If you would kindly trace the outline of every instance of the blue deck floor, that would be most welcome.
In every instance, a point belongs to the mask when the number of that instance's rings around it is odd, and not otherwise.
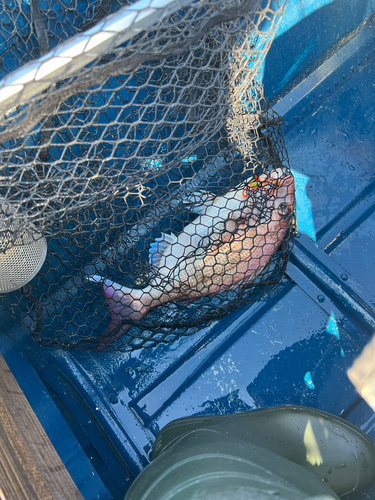
[[[127,354],[110,352],[82,353],[42,348],[33,344],[27,333],[17,328],[9,328],[0,343],[5,356],[71,472],[87,498],[122,498],[129,484],[148,462],[153,441],[161,428],[175,418],[194,415],[231,413],[280,404],[302,404],[322,409],[341,416],[361,427],[375,442],[375,415],[358,396],[345,372],[375,330],[375,255],[374,250],[375,212],[375,99],[375,25],[369,25],[343,46],[342,59],[326,60],[332,71],[324,79],[315,72],[310,77],[310,83],[285,96],[276,108],[284,115],[286,142],[292,169],[305,177],[306,193],[311,203],[313,227],[307,213],[300,215],[300,232],[286,276],[267,298],[248,308],[234,311],[223,320],[196,334],[168,345]],[[79,456],[85,472],[76,470]],[[375,488],[370,496],[359,495],[354,498],[375,498]],[[38,400],[35,384],[40,384],[41,396]],[[26,355],[34,368],[27,368]],[[315,228],[316,244],[311,240]],[[72,431],[77,438],[81,448],[75,442]],[[65,425],[60,412],[71,427]],[[55,426],[61,423],[61,432]]]

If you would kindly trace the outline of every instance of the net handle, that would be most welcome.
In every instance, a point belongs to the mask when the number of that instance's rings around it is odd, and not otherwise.
[[[159,21],[191,3],[193,0],[140,0],[133,5],[124,7],[114,14],[108,16],[87,31],[78,34],[60,44],[54,49],[38,59],[26,64],[13,72],[0,81],[0,112],[5,114],[11,111],[13,107],[21,104],[40,93],[62,78],[66,78],[91,62],[99,56],[103,55],[132,38],[142,31],[150,27]]]

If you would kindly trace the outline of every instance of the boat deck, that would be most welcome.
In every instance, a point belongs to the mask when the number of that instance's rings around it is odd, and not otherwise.
[[[342,42],[336,51],[319,60],[314,69],[277,102],[275,109],[283,116],[286,145],[297,184],[299,232],[286,275],[270,295],[250,307],[236,310],[223,319],[193,335],[170,344],[128,353],[112,352],[70,352],[58,349],[42,348],[34,344],[26,331],[11,322],[4,314],[0,321],[0,349],[83,496],[88,499],[122,499],[130,483],[149,461],[152,445],[159,430],[170,421],[184,416],[233,413],[280,404],[297,404],[310,406],[334,413],[356,424],[375,441],[375,414],[358,395],[345,373],[375,330],[375,170],[374,166],[375,150],[375,25],[367,23]],[[293,29],[280,37],[271,49],[265,71],[266,90],[276,96],[279,91],[275,82],[267,80],[271,65],[276,61],[284,38],[293,36]],[[308,58],[313,58],[312,50],[300,61],[299,76],[304,73],[302,66],[311,67]],[[293,74],[280,67],[278,71],[292,82]],[[375,497],[375,488],[371,494],[353,496],[353,500]]]

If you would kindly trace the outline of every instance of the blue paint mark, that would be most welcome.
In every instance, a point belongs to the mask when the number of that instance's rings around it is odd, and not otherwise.
[[[340,335],[337,323],[335,317],[334,313],[332,312],[327,325],[326,329],[327,333],[329,333],[333,335],[338,339],[340,340]]]
[[[315,389],[315,386],[312,380],[311,372],[307,372],[304,377],[304,380],[306,384],[309,388],[310,389]]]
[[[287,72],[282,79],[275,90],[278,91],[284,87],[288,82],[292,80],[294,76],[298,73],[299,67],[304,60],[313,49],[318,39],[312,39],[308,44],[303,51],[294,62],[294,63]]]
[[[182,163],[186,163],[195,162],[193,161],[197,160],[197,156],[190,156],[192,157],[184,158],[182,161]]]
[[[328,321],[328,323],[326,329],[327,333],[334,335],[339,341],[340,339],[340,335],[337,323],[335,316],[333,312],[331,312],[331,315]],[[341,357],[345,357],[345,353],[342,347],[341,346],[340,351]]]
[[[145,160],[144,163],[147,169],[148,168],[156,171],[161,169],[163,165],[162,166],[162,162],[160,158],[157,158],[152,160],[148,159]]]
[[[296,194],[295,192],[296,199],[296,203],[297,221],[298,231],[305,234],[311,238],[316,243],[316,233],[313,219],[312,210],[312,205],[310,200],[306,192],[306,186],[309,180],[309,177],[298,172],[292,171],[295,180]]]
[[[333,2],[333,0],[291,0],[288,5],[279,26],[275,36],[275,39],[287,31],[303,19],[319,9]]]

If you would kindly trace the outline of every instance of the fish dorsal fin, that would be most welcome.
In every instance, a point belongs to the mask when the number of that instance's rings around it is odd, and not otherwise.
[[[215,195],[211,193],[206,191],[200,190],[201,191],[196,191],[190,194],[184,200],[184,205],[188,205],[191,210],[192,211],[197,214],[204,214],[208,207],[212,205],[215,199]]]
[[[172,244],[177,243],[177,237],[172,233],[170,234],[162,233],[161,237],[157,238],[150,246],[149,257],[149,262],[152,268],[156,269],[163,266],[165,261],[164,256],[170,254],[169,250]]]

